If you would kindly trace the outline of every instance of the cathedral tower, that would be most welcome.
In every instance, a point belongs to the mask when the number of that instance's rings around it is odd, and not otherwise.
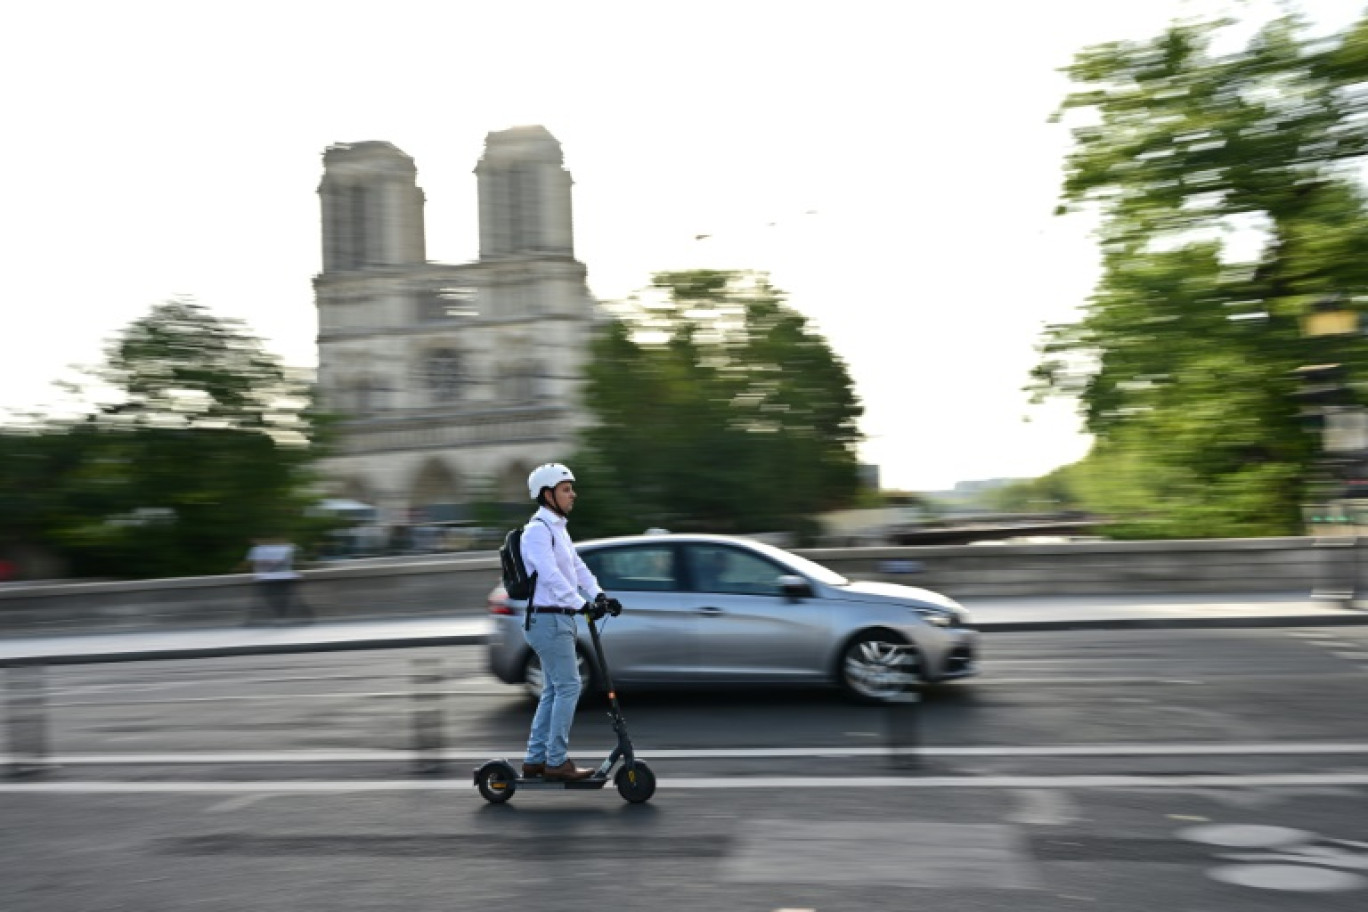
[[[543,126],[524,126],[487,134],[485,152],[476,169],[480,210],[480,259],[487,260],[512,256],[543,255],[573,258],[571,195],[572,179],[564,167],[560,144]]]
[[[416,170],[413,159],[386,141],[334,145],[324,152],[325,173],[319,188],[322,206],[323,238],[323,272],[328,273],[375,267],[425,263],[424,194],[416,185]]]

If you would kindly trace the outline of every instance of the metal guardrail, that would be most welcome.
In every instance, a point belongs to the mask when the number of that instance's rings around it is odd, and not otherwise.
[[[484,634],[372,636],[329,641],[247,642],[212,645],[146,646],[124,650],[58,652],[35,650],[27,654],[12,649],[0,658],[5,680],[5,722],[10,751],[5,773],[12,778],[29,778],[49,771],[50,741],[46,676],[47,666],[104,664],[201,658],[410,648],[483,643]],[[409,722],[417,774],[432,774],[442,771],[444,738],[442,686],[445,676],[437,659],[425,656],[412,659],[409,678],[412,695]]]
[[[209,646],[190,645],[134,648],[121,651],[16,654],[0,655],[5,687],[5,720],[9,749],[5,772],[10,779],[39,777],[51,769],[50,709],[46,682],[48,665],[84,665],[203,658],[366,650],[475,644],[483,641],[483,635],[454,634],[450,635],[372,637],[330,642],[244,643]],[[415,775],[437,775],[444,770],[445,731],[443,707],[445,673],[438,658],[420,655],[409,662],[409,726]],[[889,699],[885,707],[886,739],[893,767],[909,771],[920,767],[921,696],[917,676],[904,673],[899,676],[900,693]]]

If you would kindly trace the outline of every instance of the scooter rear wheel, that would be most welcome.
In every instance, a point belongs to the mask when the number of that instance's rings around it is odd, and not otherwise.
[[[648,801],[654,794],[656,786],[655,775],[644,761],[637,760],[620,768],[615,776],[615,785],[620,794],[626,801],[636,804]]]
[[[516,773],[509,764],[501,762],[492,762],[484,765],[479,771],[476,777],[476,783],[481,795],[490,803],[500,804],[509,800],[516,791]]]

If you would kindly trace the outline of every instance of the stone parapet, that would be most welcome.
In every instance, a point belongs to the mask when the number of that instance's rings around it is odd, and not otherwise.
[[[1357,549],[1325,547],[1326,541],[1309,538],[1252,539],[820,549],[796,552],[849,577],[901,583],[935,590],[955,598],[1173,593],[1256,593],[1313,591],[1333,561],[1341,570],[1351,566]],[[163,580],[35,584],[0,588],[0,635],[241,625],[255,597],[250,576],[235,575]],[[497,556],[484,554],[421,559],[366,561],[305,570],[299,593],[318,618],[334,620],[481,614],[499,577]]]

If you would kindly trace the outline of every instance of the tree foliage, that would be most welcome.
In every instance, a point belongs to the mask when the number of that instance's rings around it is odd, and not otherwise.
[[[695,270],[655,274],[649,295],[629,302],[595,340],[586,379],[585,403],[594,420],[575,465],[583,487],[594,492],[577,507],[576,524],[588,534],[638,532],[648,526],[728,532],[805,531],[815,512],[848,505],[857,490],[857,422],[862,411],[845,364],[762,275],[729,271]]]
[[[261,430],[287,435],[300,429],[294,426],[311,396],[305,379],[285,367],[240,321],[218,318],[193,300],[176,299],[154,307],[148,314],[129,325],[107,346],[105,361],[93,373],[118,394],[116,400],[102,408],[108,423],[151,427]]]
[[[1306,40],[1295,17],[1271,22],[1241,49],[1217,54],[1213,49],[1228,23],[1175,24],[1153,40],[1103,44],[1080,52],[1068,72],[1080,89],[1065,100],[1060,115],[1074,120],[1074,147],[1068,159],[1061,212],[1092,210],[1101,216],[1102,277],[1081,321],[1049,329],[1033,381],[1038,392],[1078,395],[1088,429],[1099,441],[1074,481],[1099,512],[1130,515],[1132,534],[1191,537],[1295,533],[1318,443],[1297,421],[1298,367],[1335,361],[1368,378],[1368,353],[1361,338],[1307,338],[1301,318],[1328,298],[1358,310],[1368,298],[1368,210],[1357,174],[1368,147],[1364,81],[1368,76],[1368,23],[1336,39]]]
[[[236,567],[253,537],[282,534],[307,544],[324,526],[307,516],[325,425],[311,406],[312,392],[306,379],[287,369],[236,321],[218,319],[197,303],[179,300],[162,304],[126,328],[109,344],[104,362],[93,372],[105,402],[77,420],[48,420],[0,434],[0,548],[38,547],[61,556],[69,572],[86,577],[155,577],[229,572]]]

